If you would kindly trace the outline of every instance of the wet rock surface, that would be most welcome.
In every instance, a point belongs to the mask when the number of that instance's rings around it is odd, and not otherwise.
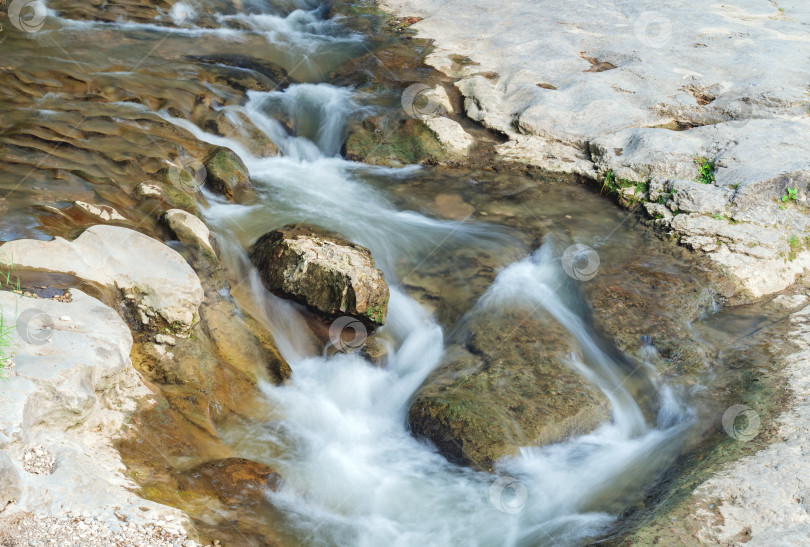
[[[205,163],[206,175],[205,184],[207,188],[214,192],[221,194],[230,200],[234,200],[234,194],[241,190],[250,187],[249,173],[243,161],[231,150],[221,147],[214,150],[211,156]]]
[[[311,226],[291,225],[273,231],[261,237],[254,245],[251,252],[251,259],[258,268],[263,280],[270,289],[298,300],[328,316],[348,315],[356,318],[373,327],[384,325],[389,299],[389,290],[382,272],[376,266],[369,250],[361,246],[349,242],[338,235]]]
[[[265,465],[242,458],[227,458],[207,462],[199,465],[186,472],[184,480],[192,484],[194,488],[210,490],[226,504],[235,505],[246,503],[253,503],[266,502],[266,492],[276,489],[280,479],[277,473],[271,468]]]
[[[416,394],[407,416],[413,434],[431,440],[450,461],[488,470],[501,457],[516,454],[520,446],[552,444],[590,431],[610,418],[610,408],[605,396],[566,363],[569,354],[577,350],[577,344],[569,334],[549,317],[525,312],[513,312],[482,315],[470,320],[466,343],[447,350],[448,359],[436,369]]]

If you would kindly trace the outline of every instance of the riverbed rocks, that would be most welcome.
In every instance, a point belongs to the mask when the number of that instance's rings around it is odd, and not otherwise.
[[[120,292],[126,301],[131,302],[142,324],[147,327],[161,322],[178,332],[185,333],[197,322],[203,297],[203,291],[196,273],[178,253],[161,242],[128,228],[99,225],[86,229],[76,240],[70,241],[57,237],[49,242],[29,239],[11,241],[0,247],[0,263],[7,270],[64,274],[98,286]]]
[[[183,243],[194,248],[199,248],[211,256],[217,256],[210,242],[210,231],[203,221],[194,215],[179,209],[172,209],[163,214],[163,218],[177,238]]]
[[[406,118],[403,112],[401,117],[388,118],[384,117],[372,117],[350,127],[345,145],[345,154],[347,159],[385,166],[399,166],[416,163],[434,163],[447,159],[447,154],[442,143],[434,132],[423,122],[415,118]]]
[[[605,397],[597,388],[586,381],[566,363],[571,352],[577,351],[576,343],[564,329],[548,317],[515,310],[498,314],[484,313],[470,320],[466,337],[460,344],[448,348],[446,360],[430,376],[416,394],[408,414],[409,427],[417,437],[429,439],[449,461],[487,470],[501,457],[516,454],[521,446],[552,444],[592,430],[610,418],[609,406]]]
[[[433,132],[441,143],[447,153],[458,156],[463,155],[474,144],[474,140],[463,128],[458,122],[441,116],[426,118],[425,123]]]
[[[204,163],[206,173],[205,186],[210,190],[224,196],[229,200],[233,200],[235,194],[240,190],[250,188],[250,180],[248,170],[241,158],[229,149],[218,146]]]
[[[486,1],[451,0],[438,10],[429,0],[385,0],[382,4],[399,15],[419,16],[421,20],[411,27],[420,37],[435,40],[427,63],[455,79],[469,117],[509,138],[495,149],[507,161],[576,174],[601,181],[610,173],[618,179],[646,183],[660,176],[677,187],[677,201],[684,206],[673,225],[660,210],[651,214],[664,233],[692,248],[704,252],[722,268],[739,279],[739,291],[746,296],[760,297],[787,288],[809,265],[803,249],[787,249],[788,239],[806,237],[808,211],[799,196],[798,207],[778,209],[788,185],[806,194],[810,157],[807,81],[808,68],[795,63],[807,57],[806,27],[810,6],[795,2],[785,6],[751,0],[736,4],[664,3],[650,6],[638,0],[589,7],[563,2],[537,6],[515,1],[492,11]],[[697,215],[726,217],[735,223],[729,230],[770,228],[782,241],[770,246],[767,259],[745,249],[756,241],[730,242],[728,220],[706,225]],[[715,161],[715,179],[710,190],[686,183],[697,179],[696,157]],[[529,18],[546,31],[539,38],[534,28],[518,23]],[[643,194],[625,203],[657,199]]]
[[[382,271],[377,268],[369,250],[346,240],[340,235],[307,225],[289,225],[265,234],[252,246],[251,259],[258,269],[265,284],[272,290],[301,302],[323,314],[330,317],[345,315],[357,318],[369,327],[376,327],[385,323],[389,297],[389,290]]]
[[[266,492],[277,489],[280,479],[279,475],[270,467],[261,463],[241,458],[227,458],[206,462],[195,467],[185,473],[185,477],[181,484],[186,483],[188,487],[210,491],[226,504],[233,505],[266,502]]]
[[[103,222],[107,223],[112,222],[121,222],[126,223],[127,219],[123,216],[114,208],[110,206],[100,205],[95,205],[81,201],[74,202],[74,206],[85,215],[97,222]]]

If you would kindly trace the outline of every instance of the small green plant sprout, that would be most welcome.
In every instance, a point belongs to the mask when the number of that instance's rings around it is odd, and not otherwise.
[[[657,203],[665,205],[672,198],[675,193],[675,190],[670,190],[665,192],[664,191],[660,192],[656,201]]]
[[[704,184],[711,184],[715,182],[715,161],[704,157],[695,157],[694,162],[698,167],[698,177],[697,182]]]
[[[10,261],[9,271],[0,271],[0,289],[10,289],[16,292],[21,292],[21,284],[19,276],[15,276],[15,283],[12,283],[12,272],[14,268],[13,255]],[[4,254],[0,254],[0,257],[4,257]]]
[[[605,174],[601,190],[602,193],[613,193],[616,189],[616,180],[613,172],[610,168]]]
[[[713,215],[713,218],[716,220],[724,220],[725,218],[725,216],[723,214],[717,213]]]
[[[786,187],[786,194],[782,198],[781,202],[796,201],[797,199],[798,189],[794,188]]]

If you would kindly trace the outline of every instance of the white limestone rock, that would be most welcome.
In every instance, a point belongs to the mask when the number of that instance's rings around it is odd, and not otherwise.
[[[202,249],[214,257],[215,253],[210,241],[210,231],[203,221],[194,215],[183,210],[177,209],[171,209],[164,214],[164,218],[170,228],[181,242],[185,244],[193,247]]]
[[[89,228],[73,241],[57,238],[51,241],[19,240],[9,242],[0,247],[0,266],[8,270],[50,272],[69,274],[83,281],[117,289],[133,300],[144,313],[142,319],[157,315],[180,331],[186,331],[192,327],[203,299],[203,291],[198,277],[181,255],[161,242],[128,228],[99,225]]]
[[[555,0],[546,2],[469,0],[382,0],[379,4],[400,16],[417,16],[422,19],[411,27],[435,45],[426,62],[452,77],[463,96],[467,116],[507,136],[509,140],[495,148],[502,159],[599,179],[610,169],[618,177],[640,182],[658,178],[687,181],[697,178],[696,156],[716,160],[716,183],[711,189],[677,183],[674,206],[695,214],[724,215],[739,223],[777,228],[781,242],[764,253],[777,256],[792,236],[802,237],[810,227],[810,215],[798,207],[778,208],[787,187],[798,189],[797,205],[807,206],[810,193],[810,99],[806,93],[810,74],[809,3],[796,0],[773,2],[754,0],[712,4],[691,0],[650,3],[640,0],[620,0],[585,4]],[[804,269],[801,250],[793,260],[765,258],[717,243],[724,235],[707,233],[706,226],[692,227],[690,220],[670,225],[665,217],[655,222],[683,236],[682,241],[702,250],[740,280],[740,286],[759,296],[789,286]],[[458,63],[458,56],[467,57],[472,62]]]
[[[73,205],[95,220],[103,222],[128,222],[128,220],[123,216],[113,207],[104,205],[95,205],[80,201],[75,201]]]
[[[12,461],[4,451],[0,451],[0,511],[1,513],[7,504],[14,502],[18,499],[21,494],[20,477],[16,467]]]
[[[71,290],[72,302],[29,298],[0,290],[0,308],[16,327],[12,332],[11,352],[16,366],[4,372],[0,397],[0,431],[5,439],[0,459],[0,499],[11,500],[2,515],[31,513],[39,516],[60,516],[67,510],[96,517],[112,526],[121,525],[116,512],[134,523],[146,523],[168,515],[184,518],[178,510],[138,498],[134,493],[136,486],[123,474],[124,464],[112,444],[138,403],[148,404],[151,394],[133,368],[129,357],[133,340],[127,325],[113,309],[78,290]],[[17,477],[18,492],[10,497],[3,475],[8,473],[10,460]],[[57,319],[62,316],[73,316],[72,326]],[[148,515],[138,507],[149,507]]]
[[[459,123],[446,117],[439,116],[426,119],[425,123],[428,127],[436,136],[447,152],[458,155],[466,153],[470,147],[474,143],[474,139],[465,131]]]

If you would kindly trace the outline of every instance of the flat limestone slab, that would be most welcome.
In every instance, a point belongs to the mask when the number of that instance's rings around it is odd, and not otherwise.
[[[5,269],[70,274],[82,280],[117,289],[133,300],[142,312],[142,320],[147,323],[156,313],[171,325],[177,325],[178,330],[187,330],[193,325],[203,298],[203,291],[198,277],[181,255],[161,242],[131,229],[112,226],[98,225],[89,228],[73,241],[58,238],[48,241],[26,239],[9,242],[0,247],[0,267]]]
[[[133,341],[128,327],[113,309],[78,290],[72,290],[72,303],[30,298],[0,290],[0,306],[5,323],[14,325],[10,353],[12,366],[3,371],[4,379],[0,381],[0,454],[0,465],[11,466],[19,477],[19,491],[0,516],[29,511],[39,515],[60,516],[68,510],[76,514],[95,515],[117,529],[121,523],[115,511],[134,522],[145,523],[169,516],[179,526],[184,517],[180,511],[141,499],[133,493],[137,486],[123,475],[124,466],[112,443],[138,402],[151,395],[132,366],[129,357]],[[53,473],[35,473],[23,464],[25,451],[40,446],[54,458]]]
[[[766,251],[776,258],[763,258],[740,242],[744,232],[729,238],[684,221],[672,225],[665,219],[662,228],[684,237],[684,244],[709,253],[716,263],[739,279],[741,289],[756,297],[785,289],[810,263],[809,245],[796,246],[810,231],[810,89],[810,3],[800,0],[741,0],[730,3],[708,3],[690,0],[588,2],[512,0],[382,0],[379,4],[398,15],[422,17],[412,28],[436,44],[426,62],[452,77],[465,98],[464,109],[470,118],[505,134],[510,139],[496,148],[502,159],[601,180],[610,169],[616,178],[635,181],[696,179],[696,156],[716,160],[716,189],[724,190],[722,204],[712,198],[714,212],[696,213],[733,221],[732,232],[742,225],[778,228],[781,240]],[[798,190],[798,202],[779,208],[787,187]],[[671,202],[671,214],[682,212]],[[704,195],[684,201],[699,202]]]

